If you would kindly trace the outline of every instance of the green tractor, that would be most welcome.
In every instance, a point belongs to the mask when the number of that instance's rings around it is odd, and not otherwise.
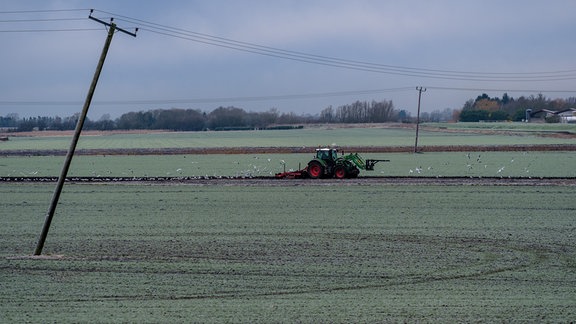
[[[365,160],[357,153],[353,153],[339,156],[336,148],[320,148],[316,150],[316,157],[309,162],[307,167],[306,172],[309,177],[314,179],[321,178],[332,178],[334,177],[339,179],[350,178],[354,178],[358,176],[361,170],[374,170],[374,165],[379,162],[389,162],[389,160],[379,160],[371,159]]]

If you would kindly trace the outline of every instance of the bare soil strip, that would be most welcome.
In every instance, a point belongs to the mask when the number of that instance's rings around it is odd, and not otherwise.
[[[65,180],[70,183],[149,183],[171,185],[193,185],[204,186],[213,185],[236,186],[321,186],[344,185],[467,185],[477,186],[479,185],[500,186],[576,186],[576,177],[454,177],[426,177],[422,176],[412,177],[362,177],[351,179],[277,179],[273,177],[238,177],[202,176],[200,177],[69,177]],[[0,177],[0,182],[23,183],[52,183],[57,181],[59,177]]]
[[[111,149],[80,149],[75,152],[76,155],[188,155],[225,154],[277,154],[310,153],[310,147],[203,147],[201,148],[133,148]],[[545,145],[463,145],[441,146],[419,146],[419,152],[494,152],[498,151],[502,152],[509,151],[576,151],[576,144],[549,144]],[[397,153],[414,152],[414,146],[340,146],[340,150],[346,152],[371,153]],[[64,156],[68,152],[65,150],[6,150],[0,152],[0,156]]]

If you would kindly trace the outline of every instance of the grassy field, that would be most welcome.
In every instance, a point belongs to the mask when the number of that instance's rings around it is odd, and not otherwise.
[[[366,158],[387,159],[391,162],[377,164],[375,170],[361,172],[361,176],[429,176],[520,177],[576,177],[576,153],[572,152],[437,152],[423,154],[401,153],[379,154],[361,154]],[[195,176],[272,176],[276,173],[286,170],[303,168],[314,154],[280,154],[192,155],[128,156],[77,156],[73,161],[69,175],[74,176]],[[64,160],[62,156],[41,156],[35,157],[26,156],[22,157],[0,157],[0,176],[58,176]]]
[[[339,128],[321,127],[279,131],[241,131],[219,132],[172,132],[141,134],[118,134],[81,137],[78,148],[84,149],[160,148],[229,147],[277,147],[296,146],[315,147],[335,144],[341,146],[414,146],[415,130],[408,128],[392,128],[385,125],[381,127],[361,128]],[[445,145],[515,145],[538,144],[573,144],[575,139],[539,136],[543,133],[560,132],[576,133],[576,126],[572,124],[557,125],[509,123],[459,123],[455,124],[430,124],[426,126],[437,128],[443,128],[452,132],[427,131],[423,129],[420,133],[419,144],[424,146]],[[9,141],[0,142],[0,151],[11,150],[68,149],[71,136],[47,136],[45,137],[11,137]],[[488,126],[492,127],[504,127],[516,131],[512,134],[485,134],[481,136],[468,132],[472,128],[489,130]],[[492,128],[497,131],[502,128]]]
[[[315,147],[319,145],[409,146],[414,144],[414,130],[384,127],[368,128],[311,128],[281,131],[196,132],[182,133],[124,134],[112,134],[97,136],[83,136],[79,144],[79,149],[164,148],[209,147],[275,147],[298,146],[310,147],[310,154],[181,155],[153,156],[79,156],[75,158],[69,174],[75,176],[270,176],[286,170],[303,168],[311,158]],[[464,176],[485,177],[498,176],[509,177],[576,177],[574,152],[478,152],[434,153],[430,152],[423,154],[398,153],[382,154],[364,154],[365,158],[390,159],[390,163],[378,164],[375,172],[368,172],[361,175],[390,176]],[[478,123],[474,124],[433,124],[435,128],[442,127],[461,129],[495,127],[508,127],[521,133],[493,135],[451,132],[421,132],[419,144],[424,145],[492,145],[573,144],[575,139],[535,136],[535,130],[557,131],[561,128],[568,132],[574,125],[537,125],[516,123]],[[58,176],[64,158],[59,156],[20,156],[16,157],[0,157],[0,176]],[[66,149],[71,138],[64,136],[53,137],[27,137],[13,138],[9,141],[0,143],[0,152],[13,150]]]
[[[433,127],[441,127],[446,129],[461,130],[471,130],[476,129],[481,130],[518,131],[528,133],[540,133],[555,132],[576,133],[576,124],[556,123],[534,123],[512,122],[480,122],[478,123],[422,123],[424,127],[428,126]]]
[[[0,233],[0,322],[378,322],[382,321],[435,322],[570,322],[576,320],[576,249],[574,245],[576,204],[573,187],[478,186],[296,186],[274,187],[164,185],[67,185],[44,250],[52,259],[30,259],[54,185],[30,184],[1,184],[0,189],[1,220]]]
[[[344,182],[336,186],[318,185],[254,186],[234,185],[66,184],[41,260],[31,258],[55,184],[0,184],[0,322],[397,322],[572,322],[576,320],[576,273],[574,186],[530,186],[348,185]],[[277,131],[126,134],[81,137],[80,148],[120,148],[298,146],[315,147],[319,145],[413,146],[413,130],[380,128],[311,128],[301,130]],[[576,177],[574,151],[559,152],[471,152],[363,154],[366,158],[391,159],[366,176]],[[69,176],[265,176],[306,165],[312,154],[249,154],[227,155],[75,156]],[[420,145],[478,145],[573,144],[574,138],[540,137],[543,132],[573,132],[573,124],[561,129],[508,123],[484,125],[445,126],[451,132],[421,131]],[[64,156],[4,156],[0,158],[0,176],[58,176]],[[0,151],[68,148],[70,137],[21,137],[0,143]],[[466,128],[506,127],[514,134],[470,134]]]

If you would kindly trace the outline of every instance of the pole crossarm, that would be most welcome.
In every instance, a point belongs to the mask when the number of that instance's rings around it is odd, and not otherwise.
[[[114,29],[127,34],[134,37],[138,36],[135,34],[138,32],[138,28],[136,28],[134,33],[118,27],[115,23],[113,23],[114,18],[111,18],[111,22],[109,23],[99,19],[92,16],[94,9],[91,9],[90,14],[88,18],[98,22],[105,25],[109,27],[113,27]]]

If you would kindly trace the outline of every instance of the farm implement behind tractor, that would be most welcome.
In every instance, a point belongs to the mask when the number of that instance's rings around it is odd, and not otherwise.
[[[338,156],[337,149],[331,148],[321,148],[316,150],[316,155],[308,164],[306,168],[296,171],[286,171],[281,173],[277,173],[275,177],[280,179],[287,178],[310,178],[314,179],[323,178],[336,178],[340,179],[349,178],[356,178],[359,174],[361,169],[370,171],[374,169],[375,164],[379,162],[389,162],[389,160],[368,159],[364,160],[358,153],[354,153]]]

